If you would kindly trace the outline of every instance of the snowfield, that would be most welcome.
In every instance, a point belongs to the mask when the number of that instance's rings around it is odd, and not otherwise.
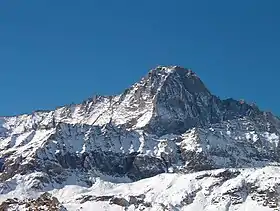
[[[40,191],[49,191],[53,196],[57,197],[64,207],[68,210],[84,210],[88,211],[93,210],[106,210],[110,211],[119,210],[179,210],[190,211],[194,210],[201,211],[213,211],[217,210],[226,211],[232,211],[237,210],[245,211],[255,209],[256,211],[277,210],[277,206],[272,194],[278,194],[280,181],[280,167],[274,167],[273,166],[255,169],[223,169],[198,172],[199,173],[181,174],[165,173],[135,182],[129,182],[126,178],[121,179],[117,182],[110,182],[115,178],[98,177],[94,178],[94,184],[90,187],[86,187],[78,184],[78,179],[73,175],[70,180],[61,186],[57,184]],[[41,194],[30,187],[30,180],[29,176],[14,178],[14,190],[6,194],[1,196],[0,200],[4,201],[8,198],[17,198],[21,199],[33,197],[36,198]],[[271,195],[265,193],[267,190]]]

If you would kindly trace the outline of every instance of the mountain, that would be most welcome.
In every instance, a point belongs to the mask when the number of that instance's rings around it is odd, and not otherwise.
[[[203,211],[218,210],[222,211],[245,210],[280,210],[280,150],[279,145],[280,119],[269,112],[262,111],[255,105],[232,99],[223,100],[211,93],[197,75],[190,69],[174,66],[160,66],[149,71],[146,76],[119,95],[113,96],[96,96],[81,103],[64,106],[51,111],[38,111],[28,114],[10,117],[0,117],[0,198],[1,202],[0,209],[7,210],[160,210],[190,210]]]

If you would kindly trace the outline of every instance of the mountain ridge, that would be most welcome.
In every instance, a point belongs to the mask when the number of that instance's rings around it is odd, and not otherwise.
[[[1,117],[2,119],[32,116],[54,113],[54,116],[60,115],[60,117],[54,117],[59,122],[65,120],[67,123],[67,115],[70,116],[72,122],[75,117],[72,110],[84,110],[84,114],[81,114],[76,120],[77,123],[94,124],[101,125],[112,120],[116,124],[132,124],[135,128],[147,126],[148,122],[154,121],[158,122],[157,118],[165,115],[166,108],[170,115],[165,121],[173,121],[171,127],[182,128],[179,132],[183,132],[187,129],[199,125],[205,125],[210,123],[214,123],[228,119],[237,118],[231,116],[238,114],[243,108],[243,112],[240,116],[247,116],[246,111],[261,113],[258,107],[254,105],[250,105],[245,102],[240,102],[231,98],[223,100],[216,96],[211,94],[196,74],[190,69],[177,66],[160,66],[149,71],[149,73],[138,82],[134,83],[131,87],[125,90],[122,94],[109,96],[96,96],[79,104],[72,104],[60,107],[54,110],[36,112],[10,117]],[[190,84],[196,82],[198,89],[202,89],[206,95],[196,96],[200,92],[196,90],[192,95],[187,93],[193,86],[190,89]],[[158,131],[162,134],[175,131],[163,131],[171,125],[166,125]],[[186,88],[182,91],[182,83],[184,87],[184,80],[189,77],[195,81],[187,81]],[[105,108],[90,112],[92,106],[98,105]],[[164,110],[156,109],[162,106],[169,97],[171,101],[161,108]],[[185,96],[183,100],[172,96]],[[200,97],[208,98],[208,102],[204,102]],[[169,90],[174,90],[169,94],[163,94]],[[206,108],[208,103],[213,108]],[[155,130],[152,125],[148,130]],[[138,125],[133,121],[140,120]],[[118,117],[126,115],[122,120]],[[195,104],[195,108],[189,107]],[[206,116],[206,118],[198,116],[200,115]],[[200,112],[204,112],[204,114],[197,114]],[[173,93],[175,89],[178,93]],[[141,107],[137,110],[135,107]],[[186,117],[190,114],[192,117]],[[182,103],[183,106],[177,105]],[[176,105],[172,105],[177,101]],[[130,108],[134,106],[134,110]],[[129,102],[133,100],[136,102]],[[225,112],[229,111],[226,115]],[[178,71],[180,74],[178,77]],[[141,98],[142,94],[144,98]],[[140,117],[142,114],[142,120]],[[177,83],[177,88],[175,87]]]
[[[82,104],[86,103],[84,102],[92,101],[97,98],[101,97],[102,98],[112,98],[123,94],[122,92],[121,94],[109,95],[100,95],[98,94],[88,98],[89,99],[84,100],[80,103],[71,103],[63,105],[57,106],[56,108],[50,109],[42,109],[36,110],[29,112],[25,112],[17,114],[11,115],[4,115],[0,116],[0,118],[5,118],[21,116],[26,115],[32,115],[32,114],[40,112],[45,113],[53,111],[63,107],[67,107],[76,106]],[[147,75],[141,78],[143,79],[149,76],[149,72],[150,73],[158,69],[164,68],[168,69],[169,68],[177,68],[188,71],[192,72],[193,74],[199,78],[196,73],[191,70],[193,69],[187,68],[183,68],[182,66],[170,65],[159,65],[155,68],[150,70]],[[227,101],[229,100],[238,102],[242,101],[247,104],[253,107],[256,106],[259,110],[259,108],[256,104],[252,103],[246,103],[247,102],[243,100],[239,100],[232,98],[231,97],[222,99],[216,95],[213,96],[215,96],[222,101]],[[124,92],[130,89],[136,84],[140,82],[136,82],[124,91]],[[276,115],[272,112],[261,109],[262,110],[265,112],[268,112],[273,114],[273,115],[278,117],[278,115]]]

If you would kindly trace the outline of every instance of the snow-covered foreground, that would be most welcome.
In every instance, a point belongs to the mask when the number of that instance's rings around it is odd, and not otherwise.
[[[62,188],[49,190],[49,192],[59,200],[67,210],[73,211],[82,210],[86,211],[99,210],[117,211],[126,210],[163,210],[204,211],[264,211],[279,210],[278,203],[278,199],[280,180],[280,167],[274,167],[273,166],[257,169],[224,169],[208,171],[203,171],[198,173],[184,174],[162,174],[135,182],[129,183],[112,183],[95,177],[95,182],[90,188],[77,185],[66,185]],[[27,177],[18,178],[17,185],[14,190],[5,195],[1,195],[1,202],[8,198],[22,198],[35,197],[39,194],[28,188],[28,182]]]

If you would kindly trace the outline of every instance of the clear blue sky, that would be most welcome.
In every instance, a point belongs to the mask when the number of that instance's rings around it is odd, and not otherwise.
[[[210,90],[215,94],[221,97],[243,98],[250,102],[255,102],[263,109],[272,111],[280,115],[279,81],[280,73],[280,0],[245,0],[229,1],[221,0],[176,0],[172,1],[162,0],[143,0],[139,1],[123,0],[116,1],[88,0],[42,0],[14,1],[2,0],[0,4],[0,89],[1,93],[0,116],[31,112],[38,109],[52,109],[58,106],[71,103],[77,103],[95,94],[117,94],[141,78],[151,68],[161,64],[174,64],[192,68],[202,79]]]

